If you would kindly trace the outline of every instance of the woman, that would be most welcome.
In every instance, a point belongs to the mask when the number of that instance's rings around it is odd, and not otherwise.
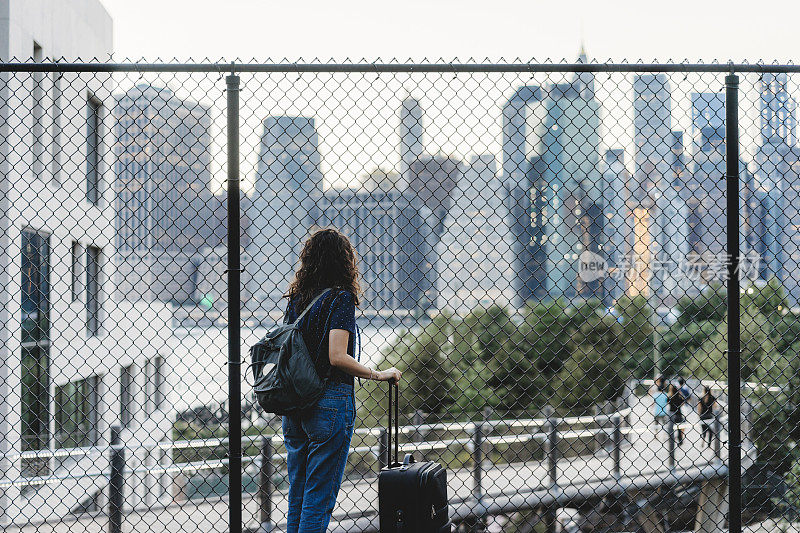
[[[317,533],[326,531],[343,477],[355,420],[354,376],[381,381],[400,380],[401,373],[395,368],[378,371],[361,364],[353,357],[357,330],[355,319],[355,308],[358,304],[359,285],[356,257],[353,247],[346,237],[334,229],[324,229],[314,233],[305,243],[300,255],[300,266],[286,296],[289,300],[284,319],[288,323],[292,322],[314,298],[327,289],[328,293],[316,302],[298,325],[320,376],[328,378],[328,384],[317,406],[302,414],[283,417],[284,442],[287,452],[288,475],[290,483],[287,528],[288,533]]]
[[[715,396],[713,395],[709,386],[704,386],[704,394],[701,398],[698,403],[697,411],[700,416],[702,431],[701,437],[702,442],[706,442],[706,434],[708,437],[707,447],[711,447],[714,434],[714,430],[711,425],[711,421],[713,418],[717,405]]]
[[[680,448],[682,444],[684,435],[681,426],[683,422],[683,415],[681,410],[684,400],[683,396],[678,388],[674,384],[670,384],[668,391],[668,403],[669,409],[675,428],[677,428],[677,444]]]

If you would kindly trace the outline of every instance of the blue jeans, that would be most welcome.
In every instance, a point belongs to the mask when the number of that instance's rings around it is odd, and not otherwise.
[[[283,417],[284,442],[287,452],[288,475],[290,483],[287,533],[324,533],[328,526],[342,480],[354,428],[355,412],[354,390],[352,385],[329,382],[324,393],[317,406],[306,413]]]

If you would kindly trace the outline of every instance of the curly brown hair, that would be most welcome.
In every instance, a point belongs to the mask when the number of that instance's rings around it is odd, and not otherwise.
[[[324,288],[335,288],[349,290],[355,297],[355,306],[359,305],[360,286],[356,252],[347,237],[334,228],[325,228],[314,232],[305,242],[300,255],[300,266],[284,297],[295,300],[295,309],[303,309],[313,298],[316,292]]]

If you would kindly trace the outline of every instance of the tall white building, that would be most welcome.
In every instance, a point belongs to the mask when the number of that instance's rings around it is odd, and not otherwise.
[[[467,167],[452,194],[452,204],[444,223],[444,232],[437,246],[437,278],[438,308],[465,313],[479,305],[487,307],[494,304],[506,306],[512,303],[514,297],[513,240],[508,223],[508,217],[502,199],[503,184],[497,173],[496,158],[492,153],[472,156]]]
[[[154,445],[171,437],[172,419],[169,379],[170,356],[154,340],[165,334],[170,316],[169,308],[119,296],[114,286],[114,206],[112,162],[112,76],[93,73],[1,73],[0,78],[0,324],[0,481],[6,484],[0,493],[0,526],[60,519],[81,505],[105,505],[107,477],[81,473],[108,470],[108,453],[99,448],[97,453],[54,456],[53,452],[76,447],[94,449],[109,445],[111,425],[123,426],[123,443],[152,445],[147,452],[129,450],[129,468],[169,459]],[[0,59],[106,58],[112,50],[112,21],[98,0],[78,2],[12,0],[0,3]],[[165,501],[169,497],[159,476],[130,476],[126,489],[126,506]],[[44,475],[52,482],[38,483]]]

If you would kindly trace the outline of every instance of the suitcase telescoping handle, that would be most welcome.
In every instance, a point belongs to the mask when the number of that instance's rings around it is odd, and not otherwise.
[[[391,380],[389,383],[389,390],[388,429],[387,433],[388,437],[387,448],[387,464],[390,468],[394,464],[398,464],[399,452],[399,389],[397,381]],[[394,462],[392,462],[392,433],[393,417],[394,419],[394,431],[395,435],[394,442]],[[394,394],[394,406],[392,398]]]

